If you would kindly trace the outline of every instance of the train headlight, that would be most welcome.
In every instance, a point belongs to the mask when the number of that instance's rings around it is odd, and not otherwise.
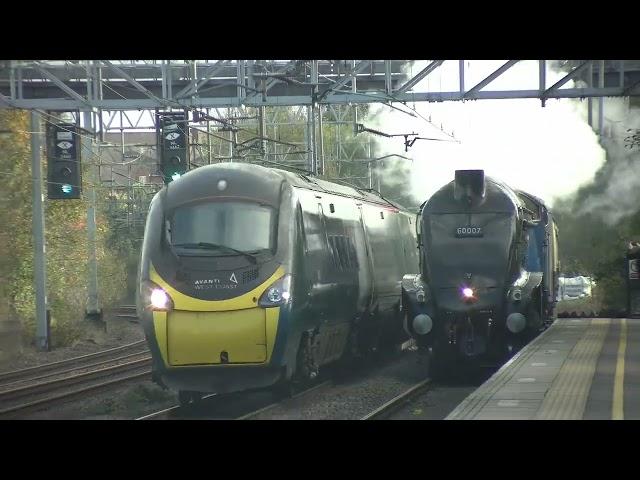
[[[164,290],[160,289],[154,289],[151,294],[150,298],[151,302],[151,306],[155,309],[159,309],[163,310],[167,308],[170,304],[170,299],[168,295]]]
[[[287,274],[273,283],[272,285],[268,287],[262,295],[258,303],[263,307],[270,307],[279,306],[287,303],[291,297],[291,275]]]
[[[168,311],[172,310],[174,306],[171,298],[167,292],[158,285],[150,281],[145,281],[142,286],[142,298],[145,308],[155,311]]]
[[[471,287],[466,286],[462,286],[459,291],[462,301],[469,303],[475,302],[477,299],[477,294],[476,290]]]

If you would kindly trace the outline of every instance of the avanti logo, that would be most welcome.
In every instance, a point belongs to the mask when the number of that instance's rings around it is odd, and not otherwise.
[[[237,284],[238,282],[235,275],[235,272],[233,272],[229,280],[232,282],[236,283]]]
[[[220,280],[218,279],[203,279],[199,280],[195,280],[193,285],[215,284],[220,283]]]

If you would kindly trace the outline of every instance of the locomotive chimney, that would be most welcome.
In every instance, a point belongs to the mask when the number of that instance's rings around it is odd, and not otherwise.
[[[470,206],[476,206],[484,202],[485,196],[485,176],[483,170],[455,170],[454,195],[455,200],[464,202]]]

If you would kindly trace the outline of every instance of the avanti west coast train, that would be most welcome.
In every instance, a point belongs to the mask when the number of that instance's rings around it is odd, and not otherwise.
[[[140,263],[137,308],[153,358],[154,380],[179,392],[181,402],[195,401],[205,392],[223,393],[270,386],[287,386],[316,376],[321,366],[347,356],[362,354],[407,340],[400,313],[401,285],[404,272],[419,272],[413,216],[375,194],[286,171],[253,165],[225,163],[197,168],[166,186],[152,199],[146,225]]]
[[[430,354],[430,373],[434,378],[443,377],[455,372],[459,366],[504,360],[537,335],[554,317],[559,271],[558,259],[557,228],[550,212],[541,200],[527,193],[514,190],[496,180],[486,177],[483,170],[460,170],[455,172],[455,180],[441,188],[421,208],[417,222],[421,266],[419,275],[406,275],[403,279],[403,309],[405,313],[405,327],[420,349]]]

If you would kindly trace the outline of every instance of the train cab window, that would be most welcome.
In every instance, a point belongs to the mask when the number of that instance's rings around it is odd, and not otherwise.
[[[213,256],[246,253],[274,253],[276,245],[277,217],[275,209],[263,204],[248,202],[225,202],[217,201],[199,203],[176,208],[173,213],[170,220],[170,243],[178,250],[197,251],[204,251]]]

